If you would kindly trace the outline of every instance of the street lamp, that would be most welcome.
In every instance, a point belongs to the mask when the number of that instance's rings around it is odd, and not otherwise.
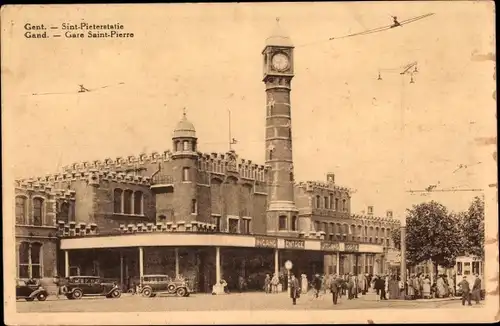
[[[400,114],[400,125],[401,139],[403,143],[401,146],[401,170],[404,176],[405,166],[404,140],[405,128],[405,119],[404,94],[404,81],[406,76],[410,75],[410,84],[415,84],[414,75],[418,73],[417,62],[415,61],[401,67],[390,69],[380,69],[377,80],[381,81],[382,79],[380,72],[382,71],[387,72],[395,72],[399,71],[401,78],[401,83]],[[401,248],[400,257],[401,255],[400,273],[401,281],[403,282],[404,292],[403,300],[406,300],[406,290],[407,286],[406,281],[407,277],[406,258],[406,217],[403,210],[403,216],[401,217],[400,238]],[[404,184],[402,193],[404,193],[405,187]]]

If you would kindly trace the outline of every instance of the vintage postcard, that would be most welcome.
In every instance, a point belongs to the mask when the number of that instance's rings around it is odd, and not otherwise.
[[[498,249],[495,9],[492,1],[367,2],[62,5],[12,5],[1,7],[1,38],[4,295],[6,325],[258,324],[452,322],[498,321]]]

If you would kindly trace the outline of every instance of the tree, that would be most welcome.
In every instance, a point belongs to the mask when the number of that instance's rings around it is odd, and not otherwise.
[[[484,216],[484,203],[483,199],[479,197],[475,197],[471,203],[467,211],[460,215],[460,231],[462,239],[462,246],[461,254],[468,255],[473,255],[484,259],[484,239],[485,235]]]
[[[448,268],[453,267],[457,256],[460,250],[460,241],[459,222],[456,216],[448,213],[446,207],[439,203],[434,201],[418,204],[407,210],[406,226],[406,253],[408,265],[413,266],[430,260],[433,263],[436,275],[438,265]],[[393,233],[393,239],[397,248],[400,248],[401,241],[399,232],[398,230]]]

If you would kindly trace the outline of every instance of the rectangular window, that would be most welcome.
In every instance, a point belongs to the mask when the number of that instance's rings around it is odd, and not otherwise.
[[[319,221],[315,221],[314,223],[315,229],[316,232],[320,231],[320,225]]]
[[[188,141],[183,141],[183,151],[189,151],[190,149],[190,145]]]
[[[320,208],[321,206],[321,198],[318,194],[316,197],[316,208]]]
[[[335,205],[334,210],[338,210],[339,208],[339,199],[337,198],[335,198]]]
[[[333,201],[333,196],[331,193],[329,196],[329,205],[328,209],[332,209]]]
[[[324,198],[324,208],[326,209],[330,208],[327,206],[329,206],[329,202],[328,199],[329,199],[326,195]]]
[[[229,233],[238,233],[238,224],[239,220],[235,219],[229,219],[229,223],[228,228]]]
[[[285,216],[280,216],[279,219],[279,230],[286,230],[287,228],[287,217]]]
[[[297,216],[293,216],[292,219],[292,224],[291,222],[292,226],[291,224],[292,228],[292,231],[297,231],[298,229],[298,225]]]
[[[244,219],[240,222],[242,222],[241,227],[241,233],[244,234],[250,234],[250,224],[251,220],[249,219]]]
[[[221,220],[220,216],[214,216],[215,217],[212,217],[213,221],[213,225],[214,223],[216,227],[216,232],[220,232],[221,230]]]
[[[190,181],[190,169],[189,167],[185,167],[183,168],[182,181]]]

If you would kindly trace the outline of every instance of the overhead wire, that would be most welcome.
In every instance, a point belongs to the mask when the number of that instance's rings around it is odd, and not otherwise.
[[[320,43],[328,42],[334,40],[342,39],[351,37],[371,34],[389,30],[398,27],[426,18],[430,16],[434,15],[434,13],[429,13],[423,15],[404,20],[400,22],[396,25],[396,24],[370,29],[363,31],[336,37],[331,37],[327,40],[323,40],[302,44],[295,47],[303,47]]]

